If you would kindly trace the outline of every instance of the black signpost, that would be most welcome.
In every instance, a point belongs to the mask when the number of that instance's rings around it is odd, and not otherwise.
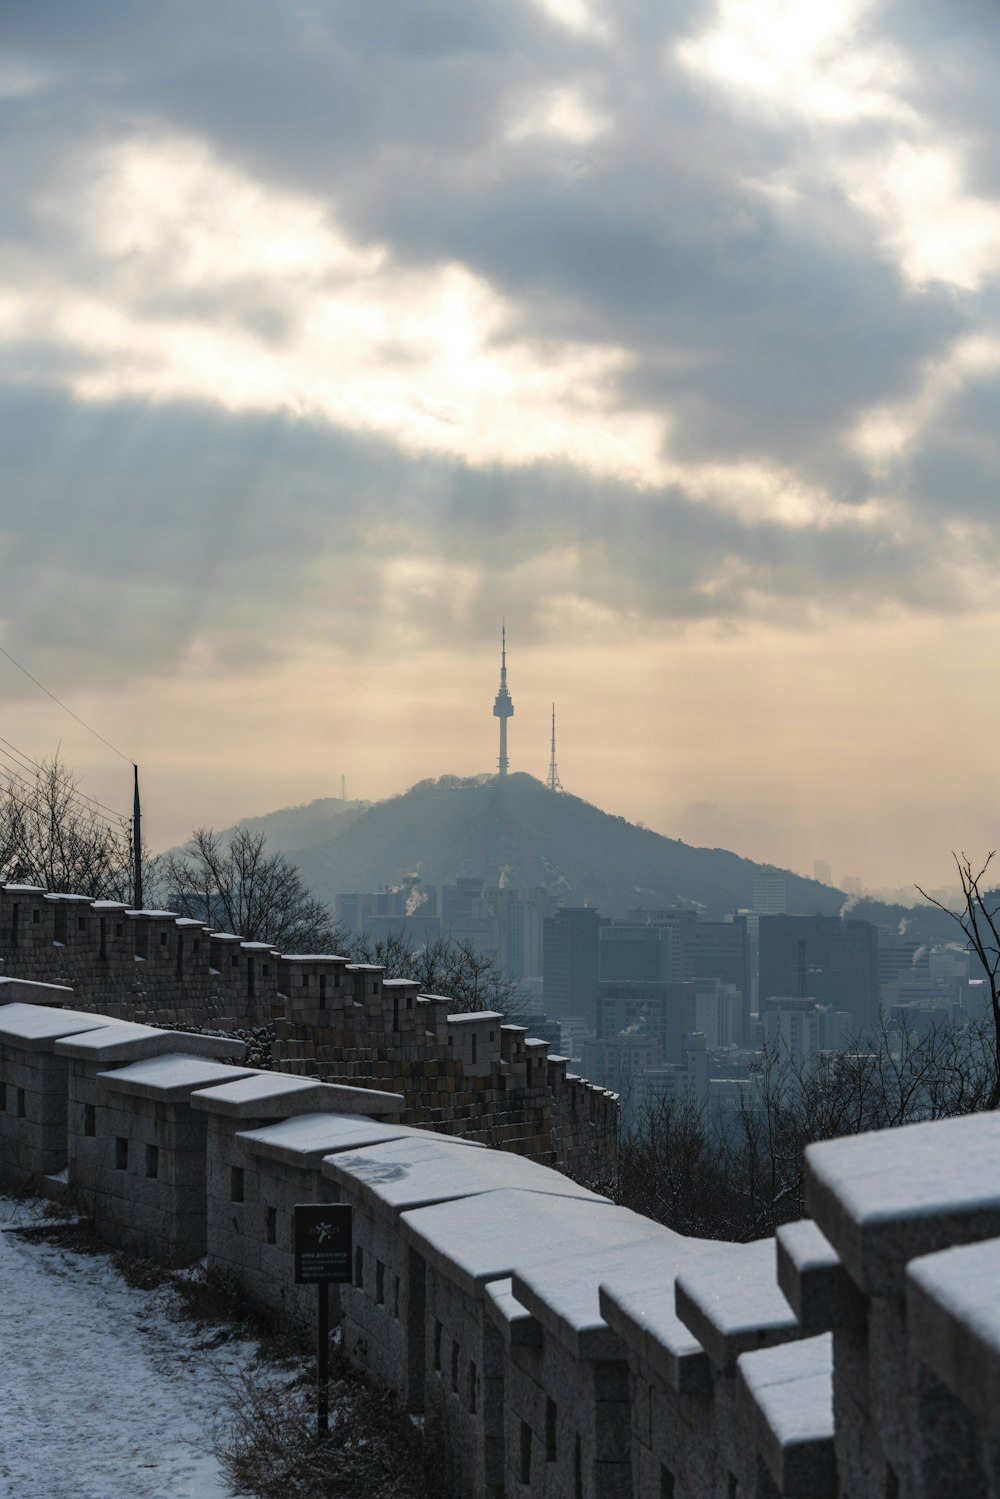
[[[317,1436],[321,1440],[328,1434],[328,1363],[329,1341],[328,1283],[349,1283],[352,1278],[353,1232],[352,1209],[349,1205],[317,1204],[301,1204],[294,1207],[294,1255],[296,1284],[316,1284],[318,1292],[318,1357]]]

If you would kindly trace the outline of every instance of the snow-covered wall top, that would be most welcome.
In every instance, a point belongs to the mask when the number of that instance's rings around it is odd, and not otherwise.
[[[0,1005],[0,1177],[72,1195],[108,1241],[177,1264],[204,1255],[285,1320],[313,1323],[312,1291],[294,1284],[290,1221],[298,1202],[347,1202],[354,1210],[353,1278],[336,1299],[347,1354],[444,1434],[448,1483],[474,1498],[774,1499],[774,1495],[842,1499],[991,1499],[1000,1492],[1000,1185],[1000,1116],[985,1114],[820,1144],[806,1152],[807,1199],[814,1218],[782,1228],[776,1239],[738,1246],[685,1239],[534,1163],[405,1125],[394,1114],[402,1100],[225,1065],[205,1037],[169,1036],[102,1016],[15,1001]]]

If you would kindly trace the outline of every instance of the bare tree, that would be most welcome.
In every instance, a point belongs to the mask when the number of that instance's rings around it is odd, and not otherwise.
[[[483,954],[469,942],[443,936],[421,947],[411,944],[402,930],[376,940],[364,933],[343,940],[344,950],[353,961],[375,963],[384,967],[388,977],[413,979],[420,984],[423,993],[446,995],[453,1001],[455,1013],[494,1010],[506,1015],[516,1009],[515,999],[516,985],[504,977],[496,953]]]
[[[951,917],[962,930],[972,951],[976,953],[988,982],[993,1022],[995,1076],[987,1107],[995,1110],[1000,1104],[1000,924],[1000,892],[984,888],[984,882],[996,852],[991,850],[977,871],[964,851],[953,855],[961,886],[964,905],[961,911],[952,910],[919,887],[915,887],[924,898]]]
[[[328,907],[310,894],[294,864],[281,853],[267,854],[265,834],[238,827],[226,838],[211,829],[197,828],[185,848],[164,858],[158,884],[164,898],[178,913],[242,935],[246,940],[268,942],[284,952],[335,952],[337,937]]]
[[[79,893],[97,899],[132,900],[133,892],[131,821],[107,815],[97,802],[82,792],[79,781],[57,754],[23,776],[13,777],[0,793],[0,865],[8,881],[34,884],[54,892]]]
[[[876,1034],[842,1052],[825,1054],[819,1066],[809,1071],[778,1041],[765,1046],[731,1116],[716,1120],[689,1094],[653,1101],[622,1134],[618,1159],[618,1180],[609,1188],[618,1201],[687,1235],[747,1241],[772,1233],[779,1224],[805,1216],[803,1152],[814,1141],[983,1110],[989,1105],[996,1079],[992,1020],[960,1026],[944,1025],[918,1037],[884,1022]]]

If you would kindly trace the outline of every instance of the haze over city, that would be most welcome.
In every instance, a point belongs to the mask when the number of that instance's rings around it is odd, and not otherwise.
[[[2,595],[0,644],[141,769],[150,844],[318,796],[386,797],[427,776],[495,771],[500,619],[509,629],[510,769],[546,775],[551,701],[558,703],[559,770],[566,789],[660,832],[809,872],[818,858],[872,886],[951,883],[950,849],[986,850],[996,839],[996,705],[983,683],[996,650],[1000,205],[996,172],[995,5],[808,3],[601,4],[596,0],[306,5],[13,4],[0,17]],[[37,758],[60,749],[94,795],[128,812],[131,771],[1,658],[5,736]]]

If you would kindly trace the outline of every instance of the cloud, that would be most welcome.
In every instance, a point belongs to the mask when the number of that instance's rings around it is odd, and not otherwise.
[[[897,48],[862,34],[865,21],[874,8],[870,0],[833,0],[819,8],[808,0],[782,0],[766,6],[751,0],[721,0],[704,30],[676,43],[676,54],[682,65],[720,86],[777,114],[795,114],[808,121],[842,125],[870,119],[911,123],[914,111],[899,97],[910,71]]]
[[[283,411],[320,418],[348,430],[379,432],[409,452],[451,453],[473,464],[570,457],[592,471],[647,482],[658,477],[659,422],[654,414],[616,410],[604,395],[610,377],[627,356],[622,349],[566,339],[534,342],[515,331],[506,302],[485,282],[454,262],[416,270],[396,264],[384,246],[353,243],[338,229],[333,211],[311,198],[276,192],[220,161],[198,142],[156,134],[107,149],[84,165],[86,187],[78,197],[41,198],[41,211],[75,233],[93,268],[88,283],[13,254],[11,288],[0,300],[0,328],[10,345],[46,346],[54,358],[62,351],[62,381],[79,401],[200,401],[235,411]]]
[[[67,633],[97,640],[108,658],[176,663],[195,646],[224,661],[282,652],[302,629],[337,629],[361,652],[385,642],[487,631],[505,599],[535,632],[610,616],[815,629],[854,610],[966,611],[997,560],[984,509],[997,452],[990,407],[1000,326],[996,289],[1000,212],[984,153],[994,109],[971,25],[952,34],[946,68],[934,67],[943,36],[924,15],[872,4],[589,5],[565,0],[493,6],[435,0],[416,25],[408,4],[281,7],[266,1],[138,12],[109,2],[87,7],[13,5],[6,19],[14,61],[0,79],[5,121],[0,357],[9,472],[17,486],[0,538],[18,572],[5,617],[70,663]],[[47,617],[40,599],[58,587],[66,617]]]

